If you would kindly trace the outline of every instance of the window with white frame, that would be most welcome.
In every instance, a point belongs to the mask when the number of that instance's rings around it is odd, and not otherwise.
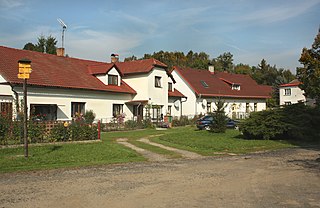
[[[284,95],[286,96],[290,96],[291,94],[291,88],[287,88],[285,89],[284,90]]]
[[[74,117],[77,115],[75,114],[84,114],[85,112],[85,103],[83,102],[71,102],[71,116]]]
[[[160,88],[161,88],[161,77],[157,76],[155,76],[155,87]]]
[[[113,117],[116,117],[122,114],[123,112],[123,104],[113,104]]]
[[[108,75],[108,85],[118,85],[118,76],[116,75]]]

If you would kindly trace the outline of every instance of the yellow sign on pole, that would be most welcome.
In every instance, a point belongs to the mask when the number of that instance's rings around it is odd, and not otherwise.
[[[30,77],[30,73],[32,72],[31,65],[31,61],[26,59],[21,59],[23,60],[19,60],[18,63],[19,72],[18,77],[20,79],[29,79]]]
[[[19,79],[29,79],[30,78],[30,74],[25,74],[19,73],[18,76]]]

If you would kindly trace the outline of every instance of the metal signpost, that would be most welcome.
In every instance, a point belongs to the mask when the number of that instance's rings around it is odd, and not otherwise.
[[[19,79],[23,79],[23,84],[24,102],[24,117],[23,115],[24,123],[24,155],[27,159],[28,155],[28,138],[27,119],[28,115],[27,114],[27,79],[29,79],[31,71],[32,71],[31,66],[31,61],[27,59],[22,59],[18,61],[19,72],[18,77]]]

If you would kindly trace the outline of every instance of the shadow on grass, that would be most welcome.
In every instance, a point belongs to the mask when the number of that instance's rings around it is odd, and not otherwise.
[[[53,152],[58,150],[62,148],[62,146],[61,145],[57,146],[59,145],[55,145],[51,147],[50,147],[48,152]]]
[[[313,150],[320,151],[320,141],[315,141],[317,140],[312,141],[308,140],[302,141],[290,139],[274,139],[271,141],[278,141],[278,142],[290,144],[301,148]],[[246,140],[253,140],[251,139],[245,138],[244,135],[240,134],[233,137],[233,138],[237,139]]]

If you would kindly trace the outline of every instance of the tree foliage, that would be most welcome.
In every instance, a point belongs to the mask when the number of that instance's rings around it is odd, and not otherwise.
[[[56,55],[56,51],[57,47],[56,46],[57,42],[56,38],[52,37],[51,35],[47,37],[46,37],[42,35],[38,37],[36,45],[30,42],[24,45],[23,49],[26,50],[36,51],[44,53],[52,54]]]
[[[297,75],[298,79],[302,82],[301,87],[305,92],[307,96],[307,97],[314,98],[316,101],[316,105],[320,107],[320,28],[319,31],[310,49],[304,48],[302,49],[302,53],[299,62],[304,65],[302,66],[304,67],[297,68]]]
[[[227,127],[226,126],[227,122],[227,118],[225,114],[225,109],[226,105],[224,100],[223,100],[219,97],[218,97],[215,103],[216,107],[215,111],[211,114],[213,116],[213,120],[212,124],[210,128],[210,131],[216,133],[225,133]]]
[[[218,56],[217,58],[213,59],[213,66],[214,66],[216,71],[222,71],[233,72],[233,56],[229,51]]]

